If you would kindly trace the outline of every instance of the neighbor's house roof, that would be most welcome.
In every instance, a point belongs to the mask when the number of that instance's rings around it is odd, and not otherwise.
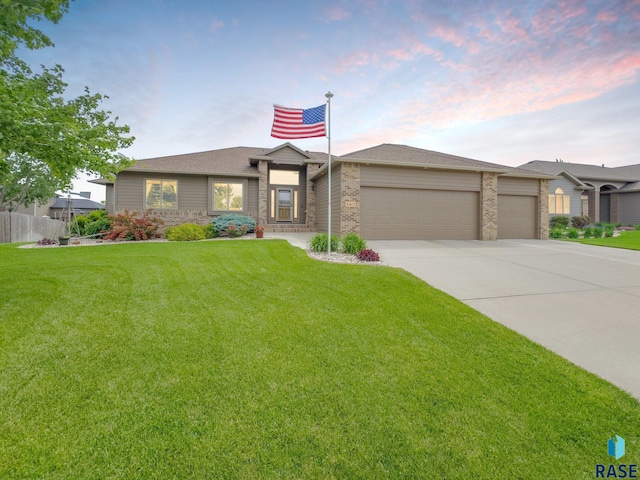
[[[70,201],[73,210],[93,210],[104,209],[105,205],[91,200],[86,198],[71,198],[69,201],[66,197],[58,196],[53,203],[49,208],[54,209],[63,209],[67,208],[67,202]]]
[[[580,181],[585,179],[596,180],[622,182],[633,182],[640,181],[640,165],[633,165],[618,167],[607,167],[584,164],[577,164],[565,162],[553,162],[547,161],[535,160],[520,166],[523,168],[553,175],[557,175],[565,171]]]

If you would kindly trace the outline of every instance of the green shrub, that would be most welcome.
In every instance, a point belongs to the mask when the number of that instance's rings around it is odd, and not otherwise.
[[[549,234],[550,238],[556,239],[560,239],[563,238],[564,234],[564,229],[559,227],[555,227],[555,228],[550,229]]]
[[[578,228],[570,228],[567,233],[567,237],[571,239],[575,239],[579,238],[580,234],[579,232],[580,232]]]
[[[602,238],[603,232],[602,228],[597,227],[593,229],[593,238]]]
[[[217,232],[214,228],[213,224],[208,224],[205,228],[205,238],[215,238],[219,237],[219,232]]]
[[[560,227],[565,228],[569,226],[570,220],[568,216],[555,216],[550,218],[549,222],[550,228],[558,228]]]
[[[227,228],[227,229],[223,231],[223,233],[232,238],[236,238],[240,236],[245,235],[247,232],[247,225],[243,225],[237,228],[234,224],[230,224]]]
[[[593,237],[593,228],[589,227],[586,227],[583,232],[583,237],[585,238],[589,238]]]
[[[215,218],[212,222],[213,229],[218,235],[224,233],[228,234],[229,227],[233,226],[232,232],[240,231],[244,228],[244,233],[253,232],[256,224],[252,218],[247,216],[235,214],[228,214]]]
[[[613,237],[615,229],[615,226],[611,224],[607,224],[605,227],[604,232],[604,236],[608,238],[609,238]]]
[[[640,225],[635,225],[635,230],[640,230]]]
[[[103,237],[108,240],[147,240],[159,237],[158,230],[164,222],[162,219],[150,216],[150,210],[145,210],[140,217],[136,211],[130,212],[126,209],[124,214],[109,215],[111,222],[111,230]]]
[[[325,233],[318,233],[311,238],[309,242],[310,249],[316,252],[326,252],[328,249],[328,235]],[[337,251],[339,243],[337,236],[333,235],[331,237],[331,251]]]
[[[366,248],[366,241],[359,236],[358,234],[354,233],[347,233],[342,239],[342,250],[346,253],[355,255]]]
[[[571,225],[576,228],[581,229],[582,229],[593,223],[591,218],[590,217],[585,215],[580,215],[582,216],[575,216],[571,218]]]
[[[170,241],[196,241],[205,239],[205,227],[197,224],[189,223],[185,223],[169,229],[169,233],[165,232],[165,236]]]

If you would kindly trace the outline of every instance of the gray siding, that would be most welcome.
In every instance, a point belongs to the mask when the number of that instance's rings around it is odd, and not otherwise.
[[[431,189],[465,191],[481,191],[481,172],[433,170],[365,165],[361,165],[360,172],[360,182],[361,186]]]
[[[289,147],[285,147],[270,155],[268,155],[276,161],[284,161],[285,163],[289,162],[299,164],[307,159],[307,158],[295,150]]]
[[[315,210],[316,222],[316,230],[323,232],[327,232],[328,216],[328,176],[325,174],[316,181],[316,206]],[[340,164],[332,166],[332,219],[331,226],[332,234],[339,235],[340,227],[340,210],[341,206],[340,195]]]
[[[219,177],[211,177],[203,175],[185,175],[155,174],[143,172],[123,172],[118,175],[115,186],[116,192],[116,210],[141,210],[145,208],[145,179],[178,180],[178,210],[194,210],[205,211],[209,209],[209,183],[210,179]],[[258,205],[258,180],[254,178],[249,178],[248,186],[246,209],[244,213],[253,217],[257,217]],[[237,178],[238,182],[244,179]]]
[[[498,194],[511,195],[538,196],[539,192],[539,180],[530,178],[508,177],[498,176]],[[567,190],[563,188],[566,194]]]
[[[105,205],[105,209],[110,213],[114,213],[115,211],[115,207],[114,203],[115,199],[114,192],[114,185],[112,184],[107,184],[106,187]]]
[[[570,214],[548,214],[552,216],[562,215],[571,217],[574,216],[580,216],[582,213],[582,205],[581,198],[582,192],[575,189],[576,185],[565,177],[562,177],[561,179],[549,181],[549,194],[553,194],[557,188],[561,188],[565,195],[570,195]]]
[[[619,202],[618,206],[619,208],[619,223],[636,225],[640,224],[640,192],[634,192],[632,193],[618,194]]]

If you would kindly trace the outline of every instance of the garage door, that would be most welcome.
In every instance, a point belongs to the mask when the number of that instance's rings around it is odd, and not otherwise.
[[[537,197],[529,196],[507,195],[498,195],[498,239],[528,239],[537,238]]]
[[[479,194],[475,192],[447,191],[370,187],[362,187],[360,200],[361,212],[361,235],[366,239],[479,239]]]

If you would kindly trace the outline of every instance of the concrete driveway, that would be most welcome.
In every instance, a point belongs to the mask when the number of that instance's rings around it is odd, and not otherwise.
[[[385,262],[408,271],[437,288],[442,290],[495,320],[613,383],[640,399],[640,252],[553,241],[523,240],[502,240],[495,242],[467,241],[369,241],[368,246],[379,253]]]

